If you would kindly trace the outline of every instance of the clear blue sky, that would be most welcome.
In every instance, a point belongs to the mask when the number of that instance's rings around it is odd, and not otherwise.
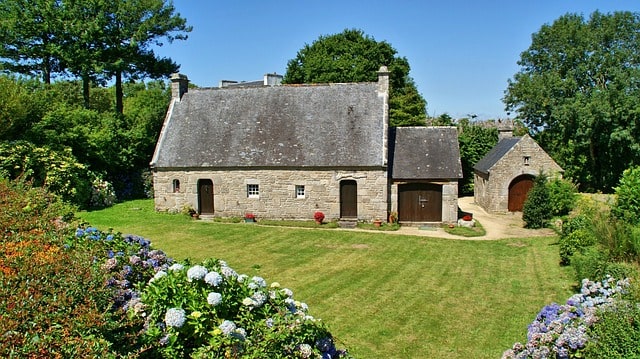
[[[287,63],[306,44],[310,44],[320,36],[339,33],[348,28],[360,29],[377,41],[388,41],[397,51],[398,55],[406,57],[411,65],[410,75],[415,81],[419,91],[428,102],[427,109],[429,115],[436,116],[445,113],[457,118],[476,113],[479,119],[502,118],[507,117],[501,100],[508,81],[518,70],[519,54],[530,46],[532,34],[567,12],[589,15],[593,11],[609,12],[623,10],[640,12],[640,0],[545,0],[537,1],[515,0],[468,0],[354,1],[350,0],[282,1],[256,0],[252,1],[174,0],[174,7],[194,27],[187,40],[167,44],[155,51],[162,56],[168,56],[181,65],[181,71],[196,85],[206,87],[217,86],[221,79],[244,81],[259,80],[266,73],[285,73]]]

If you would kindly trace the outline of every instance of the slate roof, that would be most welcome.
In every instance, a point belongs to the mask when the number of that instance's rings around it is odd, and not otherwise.
[[[401,127],[392,129],[390,136],[391,152],[390,157],[391,175],[393,179],[447,179],[462,178],[462,169],[460,157],[457,131],[456,127]]]
[[[225,167],[350,167],[386,166],[384,152],[385,123],[384,118],[384,97],[377,94],[377,83],[349,83],[343,84],[274,86],[191,89],[170,107],[151,165],[156,168]]]
[[[520,141],[521,137],[507,137],[502,139],[481,159],[474,165],[474,170],[484,174],[488,174],[491,168],[501,159]]]

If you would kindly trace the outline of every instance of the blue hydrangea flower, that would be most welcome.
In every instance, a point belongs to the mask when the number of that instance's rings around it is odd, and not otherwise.
[[[208,294],[207,299],[208,304],[215,306],[221,303],[222,301],[222,296],[220,293],[214,292],[212,292]]]
[[[76,231],[76,237],[82,237],[84,234],[85,233],[83,229],[79,228]]]
[[[205,282],[210,285],[216,287],[222,283],[223,277],[218,273],[214,271],[210,271],[212,272],[207,273],[204,279]]]
[[[171,308],[167,310],[165,316],[164,321],[167,326],[172,327],[179,328],[183,326],[186,320],[186,316],[184,310],[180,308]]]
[[[267,286],[267,284],[265,280],[263,278],[258,276],[255,276],[251,278],[251,282],[248,285],[249,288],[254,290],[259,288],[263,288]]]
[[[204,278],[208,272],[208,270],[203,266],[199,265],[195,265],[188,269],[187,273],[187,277],[189,281],[198,280],[200,280]]]

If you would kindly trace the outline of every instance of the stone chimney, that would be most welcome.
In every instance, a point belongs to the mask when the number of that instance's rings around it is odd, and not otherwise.
[[[271,74],[269,73],[264,75],[264,86],[277,86],[281,85],[283,77],[282,75],[279,75],[275,72]]]
[[[390,72],[389,72],[387,67],[385,66],[381,66],[378,72],[378,92],[380,93],[387,92],[388,94],[389,88],[389,76]]]
[[[227,87],[231,85],[237,84],[238,82],[239,81],[229,80],[220,80],[219,82],[219,86],[220,88]]]
[[[497,124],[498,136],[498,141],[502,140],[504,138],[508,138],[513,137],[513,121],[509,119],[501,120],[499,119]]]
[[[177,73],[173,73],[170,78],[171,82],[171,88],[172,98],[176,99],[180,101],[183,95],[188,92],[188,85],[189,81],[186,75],[181,74]]]

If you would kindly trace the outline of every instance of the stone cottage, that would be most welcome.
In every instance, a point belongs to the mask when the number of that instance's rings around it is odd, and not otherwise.
[[[534,179],[542,172],[550,177],[561,177],[563,170],[528,134],[521,137],[512,137],[509,128],[499,128],[500,137],[499,141],[474,167],[474,201],[488,212],[511,212],[522,211],[528,192],[532,188]]]
[[[451,216],[454,206],[457,210],[457,186],[455,173],[444,179],[439,174],[432,178],[430,170],[438,166],[414,168],[406,171],[390,168],[390,147],[396,148],[396,159],[401,152],[403,160],[395,160],[399,164],[407,163],[405,156],[413,156],[410,150],[395,142],[390,145],[388,121],[389,72],[382,66],[377,82],[331,84],[281,85],[266,74],[263,84],[228,83],[218,88],[187,89],[188,79],[183,75],[173,75],[172,80],[172,98],[151,164],[154,179],[155,207],[157,211],[178,211],[185,206],[191,206],[204,215],[228,217],[252,213],[259,219],[311,219],[316,211],[322,211],[328,220],[334,219],[367,221],[387,218],[390,211],[398,211],[402,220],[404,210],[398,207],[398,197],[408,183],[431,183],[431,189],[444,193],[440,201],[424,202],[425,206],[439,206],[441,214],[429,218],[435,221],[454,222],[457,218]],[[422,143],[424,151],[439,150],[436,145],[449,146],[449,142],[437,140],[431,144],[426,137]],[[452,156],[448,162],[454,168],[460,162],[456,136],[455,148],[443,151]],[[440,132],[421,130],[414,135],[430,136]],[[407,177],[400,182],[392,182],[392,173]],[[406,137],[403,128],[393,137],[398,140]]]

